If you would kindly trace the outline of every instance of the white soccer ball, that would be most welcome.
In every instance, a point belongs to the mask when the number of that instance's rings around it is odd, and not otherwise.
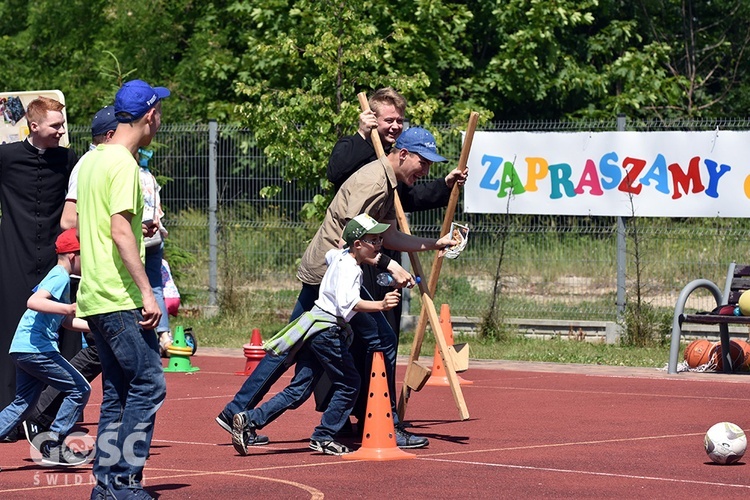
[[[743,430],[738,426],[729,422],[721,422],[712,426],[707,432],[704,439],[705,450],[711,460],[716,463],[721,464],[731,464],[740,460],[746,451],[747,439]]]

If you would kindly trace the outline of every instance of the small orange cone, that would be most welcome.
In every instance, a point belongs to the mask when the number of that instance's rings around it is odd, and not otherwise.
[[[425,384],[428,386],[440,386],[449,387],[450,385],[448,377],[443,365],[443,361],[436,343],[432,371],[430,377]],[[440,312],[440,325],[448,346],[454,345],[453,332],[449,306],[448,304],[442,304]],[[464,379],[457,375],[459,385],[470,385],[474,382]]]
[[[391,403],[382,352],[374,352],[371,370],[370,391],[368,396],[367,409],[362,440],[362,446],[354,452],[341,456],[346,460],[364,460],[383,461],[388,460],[411,459],[417,456],[397,448]]]
[[[246,358],[245,371],[235,372],[236,375],[240,375],[249,376],[266,354],[262,347],[262,339],[259,329],[256,328],[252,330],[252,335],[249,343],[242,346]]]

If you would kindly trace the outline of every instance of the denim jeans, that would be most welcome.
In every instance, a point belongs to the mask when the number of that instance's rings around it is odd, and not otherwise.
[[[396,335],[383,314],[379,313],[357,313],[350,322],[354,335],[353,343],[350,349],[362,381],[360,395],[355,405],[354,414],[359,420],[363,420],[366,410],[368,389],[369,385],[373,353],[379,351],[383,353],[387,381],[395,426],[399,424],[399,419],[397,411],[395,374],[397,357],[397,342]]]
[[[163,254],[163,242],[158,246],[146,249],[145,262],[145,270],[157,303],[162,313],[160,321],[156,328],[157,333],[165,332],[170,330],[168,313],[163,293],[163,288],[161,271]]]
[[[10,355],[16,366],[16,393],[13,402],[0,412],[0,440],[8,434],[32,412],[44,388],[50,386],[63,393],[65,397],[49,430],[62,438],[68,434],[80,415],[89,398],[91,387],[82,375],[57,351],[39,353],[11,353]]]
[[[60,409],[66,395],[55,388],[51,386],[47,386],[41,394],[34,408],[26,418],[46,429],[50,429],[55,418]],[[90,383],[101,374],[101,368],[94,339],[92,333],[84,333],[88,345],[83,348],[69,360],[70,364]]]
[[[144,330],[138,322],[144,320],[140,310],[127,310],[90,316],[86,318],[94,335],[102,367],[103,392],[93,472],[99,484],[140,488],[144,464],[150,448],[156,413],[166,397],[166,387],[156,334],[153,330]]]
[[[322,416],[320,425],[315,428],[311,438],[322,441],[330,441],[341,428],[351,412],[360,386],[359,377],[343,337],[343,331],[338,325],[322,331],[304,343],[296,355],[295,375],[287,387],[264,404],[246,412],[249,421],[258,429],[265,426],[289,409],[296,409],[309,398],[324,371],[332,382],[334,392],[328,407]]]
[[[236,413],[249,410],[256,407],[274,384],[285,372],[288,368],[287,364],[287,354],[279,356],[264,356],[232,400],[225,407],[222,413],[230,421]],[[291,316],[290,322],[297,318],[307,311],[311,310],[314,305],[314,301],[318,298],[319,286],[303,284],[303,288],[299,295]],[[289,397],[299,398],[303,396],[301,392]]]

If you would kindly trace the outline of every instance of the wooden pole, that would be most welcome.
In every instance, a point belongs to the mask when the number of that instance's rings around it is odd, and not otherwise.
[[[428,309],[427,314],[438,346],[438,350],[443,360],[449,382],[461,420],[469,419],[469,414],[464,400],[459,381],[452,363],[445,360],[449,355],[446,340],[443,335],[438,316],[433,303],[426,283],[422,280],[418,285],[421,293],[423,309]],[[402,232],[406,234],[410,234],[408,222],[397,192],[394,192],[394,199],[397,221]],[[388,163],[377,129],[372,129],[371,136],[376,155],[384,161]],[[409,256],[413,269],[417,276],[424,276],[420,262],[416,252],[409,252]],[[358,98],[362,111],[370,110],[369,104],[365,93],[359,93]]]
[[[428,319],[428,313],[427,308],[423,307],[420,314],[413,341],[409,360],[407,364],[407,372],[405,380],[409,378],[410,372],[419,358]],[[471,112],[459,161],[458,168],[462,173],[466,170],[470,151],[479,116],[478,112]],[[454,217],[459,195],[459,187],[456,183],[452,189],[441,230],[441,235],[448,233]],[[443,256],[436,252],[429,278],[428,289],[430,297],[434,297],[443,260]],[[411,390],[405,382],[402,387],[398,403],[399,415],[403,420]]]

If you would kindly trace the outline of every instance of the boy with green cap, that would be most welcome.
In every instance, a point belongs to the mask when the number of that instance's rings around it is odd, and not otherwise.
[[[382,234],[391,225],[379,223],[367,214],[360,214],[347,223],[342,236],[346,248],[329,250],[326,255],[327,269],[322,279],[318,297],[312,310],[303,314],[263,346],[268,352],[276,355],[289,352],[287,361],[296,356],[295,374],[289,386],[259,407],[233,415],[232,443],[239,454],[247,456],[248,442],[258,444],[256,432],[291,408],[297,408],[309,398],[317,382],[325,371],[331,381],[334,393],[328,406],[312,435],[309,447],[324,454],[340,455],[352,452],[349,448],[335,441],[334,436],[348,419],[359,391],[359,376],[348,349],[352,334],[348,321],[358,312],[375,312],[393,309],[400,300],[399,292],[395,290],[387,294],[381,301],[361,300],[362,262],[376,258],[382,246]]]

